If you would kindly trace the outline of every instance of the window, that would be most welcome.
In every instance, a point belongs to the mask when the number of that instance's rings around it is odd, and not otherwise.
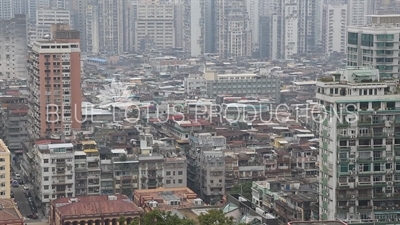
[[[182,179],[178,179],[178,183],[181,184],[183,183],[183,180]]]
[[[178,171],[178,175],[183,175],[183,171]]]
[[[166,173],[167,176],[170,176],[171,174],[170,170],[169,172],[168,170]]]
[[[370,34],[362,34],[361,37],[361,46],[373,47],[374,41],[374,35]]]
[[[47,167],[45,167],[44,170],[44,172],[49,172],[49,168]]]
[[[166,180],[166,184],[171,184],[171,180]]]
[[[47,176],[45,176],[44,179],[44,181],[49,181],[49,177]]]
[[[44,185],[44,190],[48,190],[49,189],[49,185]]]
[[[348,44],[357,45],[358,43],[358,33],[354,33],[350,32],[348,34]]]
[[[46,163],[44,164],[49,163],[49,159],[44,159],[43,162]]]

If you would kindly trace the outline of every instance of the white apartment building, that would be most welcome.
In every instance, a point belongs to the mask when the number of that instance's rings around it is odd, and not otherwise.
[[[53,9],[38,9],[36,15],[36,34],[34,38],[32,39],[42,39],[46,37],[46,35],[51,35],[51,25],[54,24],[67,24],[72,27],[70,11],[69,10]]]
[[[0,20],[9,20],[14,17],[14,9],[13,0],[0,0]]]
[[[380,71],[381,79],[390,79],[393,77],[398,77],[399,69],[399,61],[398,54],[399,56],[400,32],[400,15],[377,15],[372,17],[372,24],[367,26],[357,27],[352,26],[347,28],[347,54],[348,52],[347,62],[348,66],[372,66]]]
[[[350,224],[396,224],[400,219],[397,211],[391,209],[397,207],[400,201],[400,165],[399,151],[400,147],[399,137],[400,131],[399,123],[400,119],[400,99],[398,93],[398,83],[394,80],[388,81],[380,80],[379,70],[368,67],[350,67],[345,69],[332,72],[330,76],[318,81],[316,97],[321,105],[325,106],[324,120],[320,122],[319,181],[319,220],[332,220],[339,219]]]
[[[189,76],[184,79],[184,85],[186,94],[190,95],[188,96],[206,97],[207,95],[207,82],[205,79],[203,74],[189,74]]]
[[[323,5],[323,1],[319,0],[308,0],[306,1],[302,0],[298,0],[298,13],[299,17],[298,32],[298,36],[299,40],[298,45],[298,53],[310,53],[318,51],[319,48],[322,43],[322,21]]]
[[[246,6],[247,12],[249,19],[249,27],[251,31],[252,51],[253,52],[258,52],[259,48],[259,41],[260,35],[259,37],[260,15],[260,0],[246,0]]]
[[[283,52],[283,58],[286,59],[290,59],[293,54],[297,54],[298,52],[299,36],[298,37],[299,31],[299,14],[298,1],[296,0],[284,0],[283,10],[283,14],[282,16],[284,29]]]
[[[204,10],[201,3],[205,1],[195,0],[187,0],[184,5],[183,16],[184,20],[183,25],[183,48],[190,53],[191,57],[197,57],[204,53],[204,38],[206,22],[201,19],[204,19]]]
[[[368,15],[374,14],[373,13],[373,7],[372,0],[348,0],[347,3],[348,11],[347,9],[348,17],[348,26],[364,26],[368,24],[369,23],[368,19]]]
[[[28,77],[27,70],[26,62],[28,53],[27,44],[27,28],[26,19],[25,15],[19,15],[9,20],[0,20],[0,79],[26,78]]]
[[[10,172],[11,168],[11,156],[10,152],[8,148],[5,144],[3,140],[0,139],[0,199],[3,198],[7,199],[10,198],[11,192],[11,188],[10,184],[11,176]]]
[[[72,143],[64,143],[60,144],[39,144],[35,146],[31,154],[34,156],[34,165],[32,171],[34,179],[32,183],[37,196],[45,207],[48,207],[51,200],[64,197],[75,197],[75,168],[74,147]]]
[[[137,6],[137,17],[135,23],[135,51],[142,51],[146,49],[164,49],[171,48],[175,47],[175,17],[174,6],[173,4],[161,3],[154,4],[146,3],[139,3]]]
[[[218,0],[217,23],[221,25],[217,27],[217,39],[218,53],[221,58],[231,58],[235,59],[239,57],[246,57],[252,55],[252,48],[251,29],[249,25],[249,19],[246,8],[246,4],[245,0]]]
[[[323,49],[326,54],[330,54],[334,52],[342,53],[346,53],[346,35],[347,13],[347,4],[333,3],[332,4],[328,4],[324,6],[323,24]]]
[[[99,27],[98,20],[99,22],[98,13],[98,9],[96,5],[88,5],[86,9],[86,17],[85,15],[86,23],[86,28],[85,26],[86,32],[86,39],[85,37],[86,43],[86,50],[88,53],[97,54],[100,52],[99,43]]]

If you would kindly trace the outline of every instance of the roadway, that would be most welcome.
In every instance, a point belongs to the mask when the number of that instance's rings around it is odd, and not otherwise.
[[[31,209],[28,201],[25,195],[23,187],[21,185],[18,187],[13,187],[12,190],[14,194],[15,201],[17,204],[22,215],[25,217],[30,214],[31,214]]]

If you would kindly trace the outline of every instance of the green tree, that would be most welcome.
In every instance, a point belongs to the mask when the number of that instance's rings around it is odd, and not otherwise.
[[[118,221],[120,225],[124,225],[126,221],[126,218],[122,216],[118,219]]]
[[[252,182],[246,182],[244,183],[238,184],[233,186],[231,190],[230,189],[229,194],[239,194],[246,198],[250,200],[252,199]]]
[[[218,210],[216,209],[214,210],[210,210],[205,213],[202,214],[198,217],[199,225],[234,225],[235,223],[235,219],[232,217],[226,217],[222,210]],[[246,225],[242,223],[238,225]]]
[[[146,213],[141,220],[140,225],[196,225],[194,221],[180,218],[176,215],[174,215],[169,212],[161,211],[157,210],[153,210],[153,211]]]

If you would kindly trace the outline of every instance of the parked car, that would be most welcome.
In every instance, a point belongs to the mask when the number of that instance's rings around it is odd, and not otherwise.
[[[17,180],[14,180],[12,184],[12,187],[19,187],[19,184]]]
[[[28,187],[24,185],[23,188],[25,191],[29,191],[29,187]]]
[[[26,216],[29,218],[32,219],[38,219],[38,216],[35,214],[31,214]]]

